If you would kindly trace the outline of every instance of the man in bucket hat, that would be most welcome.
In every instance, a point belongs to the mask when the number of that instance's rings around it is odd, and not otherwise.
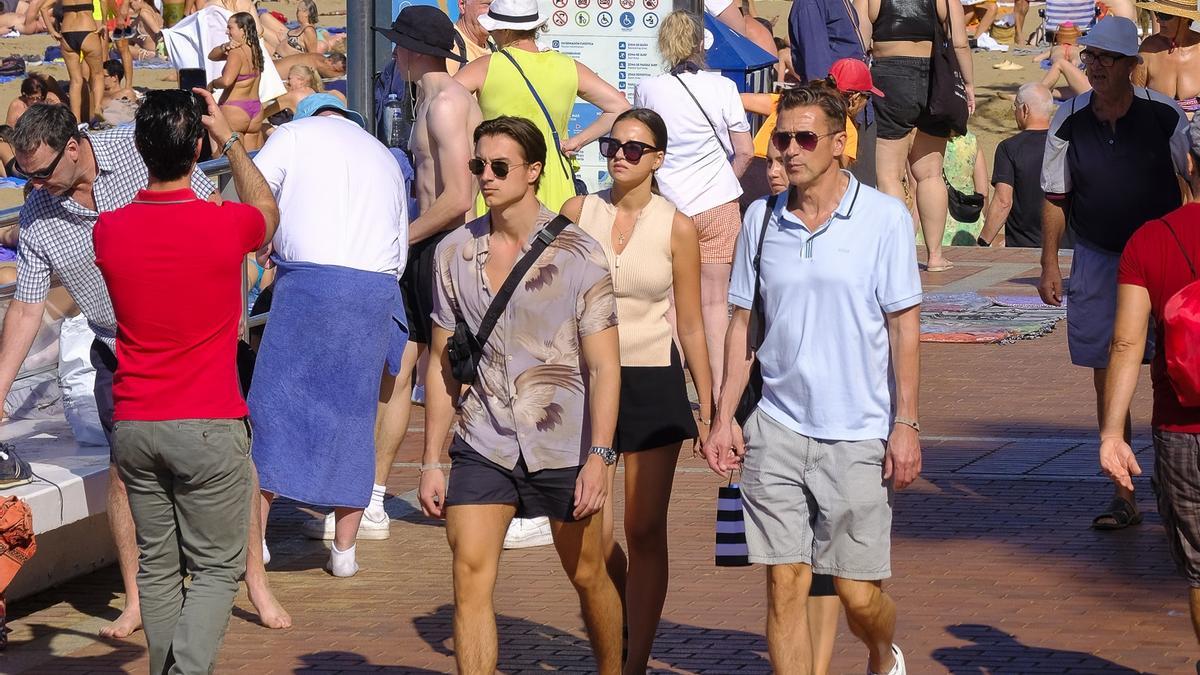
[[[393,55],[396,75],[416,85],[416,102],[413,126],[407,146],[412,155],[415,174],[414,190],[420,215],[410,221],[408,260],[399,282],[410,332],[398,375],[383,374],[376,425],[375,472],[372,498],[359,527],[358,538],[383,539],[389,536],[390,521],[383,507],[386,481],[397,451],[406,436],[412,404],[413,374],[418,358],[427,350],[431,331],[434,254],[438,244],[452,230],[464,224],[473,205],[474,184],[467,167],[472,154],[470,140],[481,114],[473,96],[447,73],[447,61],[462,62],[466,60],[456,52],[455,28],[449,18],[436,7],[415,5],[403,8],[390,28],[373,27],[395,44]],[[334,518],[332,514],[306,524],[303,532],[312,539],[334,539]]]
[[[1152,0],[1138,3],[1138,7],[1153,13],[1160,28],[1159,32],[1146,38],[1139,49],[1143,62],[1134,69],[1133,84],[1158,91],[1174,98],[1190,118],[1200,107],[1200,74],[1193,65],[1200,56],[1200,33],[1193,28],[1193,21],[1200,20],[1200,13],[1194,0]]]
[[[1075,237],[1067,308],[1068,344],[1072,364],[1092,369],[1098,408],[1106,398],[1105,380],[1116,309],[1118,263],[1125,244],[1139,227],[1179,207],[1182,200],[1177,176],[1187,175],[1188,120],[1180,108],[1169,96],[1133,85],[1130,78],[1139,61],[1137,29],[1132,21],[1121,17],[1108,17],[1100,21],[1079,43],[1091,90],[1063,103],[1055,114],[1047,136],[1041,182],[1047,201],[1043,207],[1042,270],[1039,292],[1044,302],[1055,306],[1063,304],[1064,286],[1057,252],[1068,226]],[[1121,529],[1141,522],[1131,486],[1118,485],[1108,508],[1093,520],[1092,527],[1103,530]],[[1152,338],[1144,346],[1144,362],[1148,362],[1154,348]],[[1132,425],[1127,415],[1123,429],[1128,442]]]

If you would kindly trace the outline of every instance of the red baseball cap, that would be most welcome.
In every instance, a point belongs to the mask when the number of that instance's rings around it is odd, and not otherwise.
[[[869,92],[878,97],[884,97],[883,93],[878,89],[874,87],[869,69],[863,61],[852,58],[844,58],[837,61],[831,66],[830,75],[834,78],[838,90],[845,93],[854,92]]]

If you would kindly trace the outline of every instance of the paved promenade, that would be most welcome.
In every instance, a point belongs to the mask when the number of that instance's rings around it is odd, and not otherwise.
[[[922,479],[896,497],[893,580],[886,586],[899,603],[898,641],[908,655],[909,673],[1008,674],[1194,673],[1198,651],[1188,623],[1185,585],[1173,573],[1150,489],[1149,383],[1145,373],[1134,407],[1136,443],[1145,476],[1136,481],[1145,524],[1119,533],[1090,531],[1089,521],[1111,496],[1110,484],[1098,473],[1090,372],[1068,365],[1063,323],[1042,339],[1002,346],[923,344],[921,405],[926,467]],[[300,539],[298,524],[310,511],[284,502],[271,513],[272,585],[296,623],[289,631],[270,631],[257,625],[244,591],[238,598],[217,673],[452,673],[450,556],[440,524],[425,519],[412,507],[422,426],[419,413],[390,480],[391,539],[359,544],[360,573],[350,580],[335,579],[320,569],[328,555],[320,543]],[[685,446],[679,465],[671,510],[672,580],[652,664],[655,673],[766,673],[764,572],[761,567],[718,569],[711,562],[717,480]],[[97,629],[118,614],[121,584],[111,568],[14,605],[10,646],[0,660],[2,673],[146,672],[142,634],[124,642],[98,639]],[[496,596],[502,673],[593,670],[574,595],[550,548],[506,552]],[[927,280],[927,289],[1036,294],[1036,251],[951,250],[956,269]],[[865,653],[841,622],[833,673],[862,673]]]

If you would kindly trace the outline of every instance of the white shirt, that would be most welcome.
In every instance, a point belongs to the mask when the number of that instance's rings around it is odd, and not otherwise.
[[[729,161],[732,148],[729,132],[749,132],[750,128],[738,91],[733,81],[719,74],[701,71],[697,73],[682,73],[679,77],[704,109],[704,113],[676,78],[668,73],[641,81],[635,90],[634,106],[654,109],[665,121],[669,136],[664,163],[655,174],[662,194],[673,202],[679,210],[689,217],[737,199],[743,191]]]
[[[892,424],[894,387],[886,314],[918,305],[923,299],[915,252],[914,229],[908,209],[899,201],[858,182],[853,176],[831,220],[812,233],[786,207],[786,194],[780,197],[768,225],[761,260],[761,287],[766,329],[763,343],[757,352],[764,381],[760,411],[806,437],[836,441],[887,439]],[[753,262],[768,199],[762,198],[750,205],[745,215],[734,258],[729,302],[748,310],[754,294]]]
[[[275,253],[285,260],[339,266],[400,276],[406,264],[408,243],[408,220],[404,180],[399,165],[388,149],[354,122],[339,115],[304,118],[281,126],[273,133],[254,159],[275,196],[280,208],[280,224],[273,240]]]

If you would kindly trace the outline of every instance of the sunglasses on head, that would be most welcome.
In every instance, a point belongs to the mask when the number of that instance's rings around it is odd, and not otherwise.
[[[468,161],[469,171],[475,176],[480,176],[483,174],[485,167],[490,166],[495,177],[499,179],[505,179],[512,168],[525,165],[527,163],[512,164],[506,160],[494,160],[488,161],[478,158],[474,158]]]
[[[805,130],[793,132],[779,131],[772,133],[771,140],[774,146],[781,152],[787,150],[793,139],[803,151],[811,151],[815,149],[818,144],[820,138],[833,135],[841,132],[832,132],[824,134],[818,134],[814,132]]]
[[[637,141],[630,140],[622,143],[611,137],[601,137],[599,141],[600,154],[607,159],[614,159],[619,149],[626,160],[632,163],[638,163],[645,153],[660,150],[656,147]]]
[[[16,174],[21,177],[27,180],[43,180],[49,178],[53,173],[65,154],[66,146],[65,144],[50,164],[43,169],[36,171],[27,171],[21,167],[15,158],[13,160],[13,166]]]

